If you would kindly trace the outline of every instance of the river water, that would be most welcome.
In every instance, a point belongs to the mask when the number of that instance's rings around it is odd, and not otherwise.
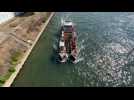
[[[108,86],[112,87],[121,86],[133,86],[134,82],[134,48],[134,13],[130,12],[57,12],[50,22],[31,54],[26,62],[23,67],[12,86],[15,87],[21,86],[24,87],[30,86],[31,87],[37,87],[41,86],[46,87],[50,86],[59,87],[68,87],[76,86],[74,87],[87,86]],[[78,33],[78,47],[80,51],[78,59],[78,63],[74,65],[72,64],[59,64],[55,63],[55,54],[56,56],[55,50],[57,47],[58,37],[62,19],[67,20],[72,20],[76,24],[76,28]]]

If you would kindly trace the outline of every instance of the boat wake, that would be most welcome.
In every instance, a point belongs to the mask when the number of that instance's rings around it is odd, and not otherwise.
[[[57,45],[55,44],[53,44],[53,49],[56,50],[57,50]]]
[[[78,58],[75,63],[78,63],[84,60],[84,57],[80,57],[82,58]]]

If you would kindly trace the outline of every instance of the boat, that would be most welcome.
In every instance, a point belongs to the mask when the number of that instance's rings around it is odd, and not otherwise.
[[[77,36],[73,22],[69,21],[64,21],[61,27],[61,31],[59,43],[59,55],[60,61],[61,63],[66,62],[69,60],[70,61],[73,63],[76,63],[78,53],[77,46]]]

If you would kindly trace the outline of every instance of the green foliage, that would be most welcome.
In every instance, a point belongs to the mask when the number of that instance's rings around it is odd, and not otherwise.
[[[0,86],[2,86],[6,81],[7,80],[9,79],[13,72],[15,72],[15,67],[10,67],[8,71],[5,75],[1,76],[0,77]]]
[[[0,87],[2,87],[2,85],[4,84],[0,83]]]
[[[11,75],[13,73],[8,71],[6,75],[4,76],[5,80],[9,79],[9,78]]]
[[[12,55],[11,59],[13,59],[11,60],[15,62],[18,61],[19,57],[21,54],[20,52],[16,52],[14,55]]]
[[[0,86],[2,86],[6,81],[7,80],[9,79],[13,72],[14,73],[16,71],[15,68],[19,59],[21,56],[21,52],[18,52],[14,53],[11,57],[11,65],[12,65],[8,70],[8,72],[4,75],[0,76]]]
[[[10,67],[8,71],[11,72],[11,73],[16,71],[14,66],[12,67]]]
[[[11,61],[12,66],[13,65],[16,65],[17,63],[17,61]]]
[[[13,54],[11,58],[11,63],[12,65],[16,65],[21,55],[21,52],[17,52]]]
[[[11,72],[7,72],[7,74],[5,74],[5,75],[0,77],[0,83],[3,84],[5,83],[8,78],[9,80],[9,76],[10,77],[12,73]]]
[[[6,77],[0,76],[0,84],[4,84],[6,80],[5,78]]]

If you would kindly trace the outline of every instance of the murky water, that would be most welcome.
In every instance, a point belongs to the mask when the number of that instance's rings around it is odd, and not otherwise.
[[[134,77],[133,79],[134,71],[134,13],[130,12],[125,13],[121,12],[77,12],[58,12],[53,18],[37,44],[34,49],[12,86],[69,86],[73,86],[77,87],[82,86],[133,86],[134,82]],[[72,20],[76,24],[76,28],[78,33],[78,46],[80,51],[77,65],[67,64],[56,64],[54,59],[55,57],[55,49],[57,48],[58,36],[60,28],[61,21],[62,19],[66,20]]]

